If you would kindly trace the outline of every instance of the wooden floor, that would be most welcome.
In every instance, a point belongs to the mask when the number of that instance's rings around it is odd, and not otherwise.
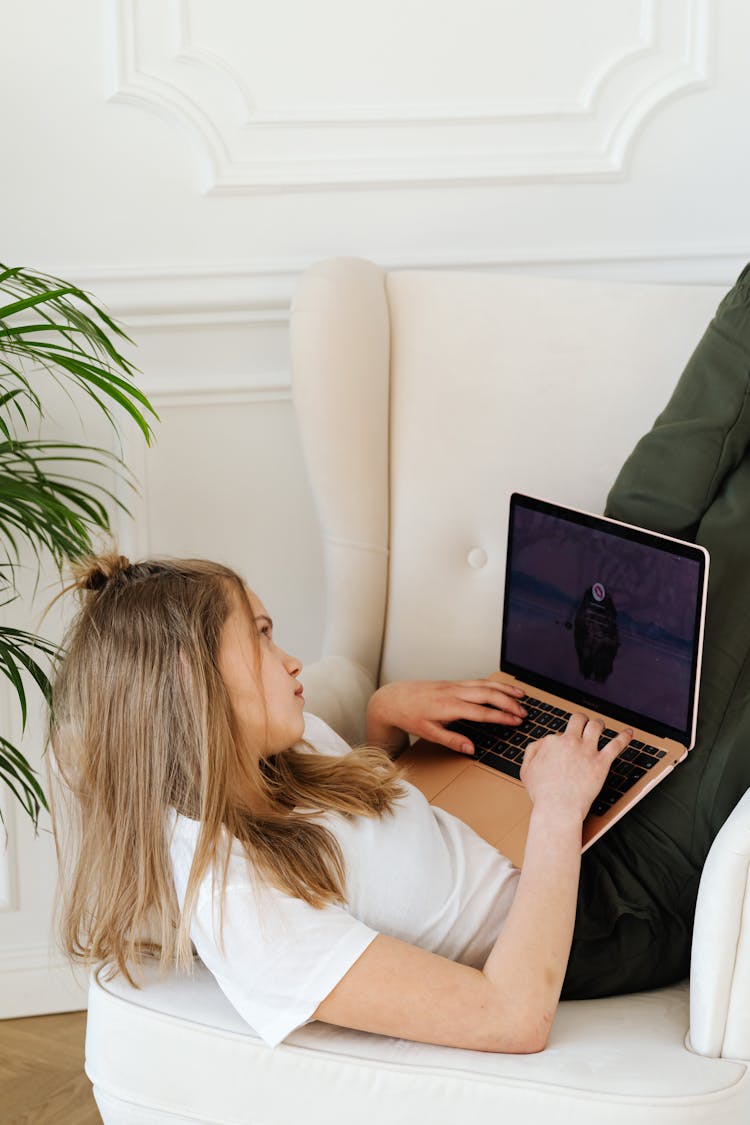
[[[101,1118],[97,1110],[89,1081],[84,1074],[84,1045],[86,1012],[77,1012],[0,1021],[0,1120],[3,1125],[101,1125]]]

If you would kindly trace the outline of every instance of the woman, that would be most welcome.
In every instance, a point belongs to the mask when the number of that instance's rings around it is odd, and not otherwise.
[[[61,787],[72,799],[72,818],[54,814],[62,864],[72,848],[72,874],[63,892],[63,937],[68,953],[96,966],[113,965],[127,976],[143,950],[158,951],[164,964],[191,964],[191,941],[233,1004],[271,1046],[309,1019],[437,1044],[504,1052],[534,1052],[544,1049],[558,1002],[572,940],[579,872],[582,820],[631,732],[624,732],[598,752],[602,723],[574,714],[564,734],[544,738],[527,749],[521,777],[534,804],[522,873],[453,816],[432,806],[402,778],[387,753],[414,733],[465,751],[465,740],[443,726],[457,717],[518,724],[525,713],[517,692],[492,681],[388,684],[373,695],[366,714],[369,747],[351,750],[320,719],[304,714],[300,662],[277,646],[267,610],[234,572],[217,564],[192,560],[131,563],[109,554],[89,561],[77,574],[83,605],[71,628],[54,686],[50,742]],[[76,831],[71,840],[62,839],[67,824]]]

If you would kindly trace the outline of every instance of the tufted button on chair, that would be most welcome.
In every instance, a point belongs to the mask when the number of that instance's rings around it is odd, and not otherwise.
[[[304,671],[307,705],[351,741],[362,737],[365,704],[376,684],[399,678],[475,676],[496,668],[508,494],[515,489],[600,511],[609,485],[637,437],[651,425],[723,293],[710,287],[620,285],[475,273],[406,271],[389,274],[368,261],[339,259],[322,263],[305,274],[294,302],[291,327],[295,403],[327,552],[327,602],[323,660]],[[309,1125],[366,1122],[496,1125],[497,1121],[626,1125],[746,1125],[750,1117],[750,796],[745,794],[715,841],[703,873],[697,907],[690,981],[648,993],[560,1004],[547,1050],[532,1056],[496,1055],[415,1044],[311,1023],[273,1050],[266,1048],[231,1007],[200,965],[192,979],[148,975],[140,992],[119,981],[91,986],[86,1066],[106,1125],[153,1122],[285,1125],[301,1117]]]

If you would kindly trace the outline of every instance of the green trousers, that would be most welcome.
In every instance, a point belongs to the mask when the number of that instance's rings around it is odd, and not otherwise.
[[[687,366],[668,405],[626,461],[607,499],[607,514],[623,521],[698,542],[711,553],[697,741],[687,760],[583,856],[574,938],[563,990],[564,999],[582,999],[652,988],[672,983],[688,975],[694,911],[702,868],[713,839],[750,783],[750,264],[721,304]]]

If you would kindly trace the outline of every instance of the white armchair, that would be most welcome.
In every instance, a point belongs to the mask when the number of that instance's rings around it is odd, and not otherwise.
[[[394,679],[480,675],[497,666],[507,496],[513,488],[599,511],[610,483],[638,435],[650,426],[723,293],[713,288],[620,285],[469,273],[385,272],[370,262],[340,259],[320,264],[303,277],[291,318],[294,395],[327,552],[327,603],[323,661],[304,671],[307,704],[352,741],[362,736],[364,707],[376,683]],[[521,1057],[430,1047],[310,1023],[272,1052],[254,1036],[201,968],[193,980],[152,978],[140,993],[119,982],[91,988],[86,1065],[105,1122],[239,1122],[288,1123],[300,1116],[310,1125],[359,1121],[455,1123],[588,1122],[735,1125],[750,1120],[750,798],[746,793],[713,845],[699,891],[690,982],[638,995],[561,1004],[546,1051]]]

